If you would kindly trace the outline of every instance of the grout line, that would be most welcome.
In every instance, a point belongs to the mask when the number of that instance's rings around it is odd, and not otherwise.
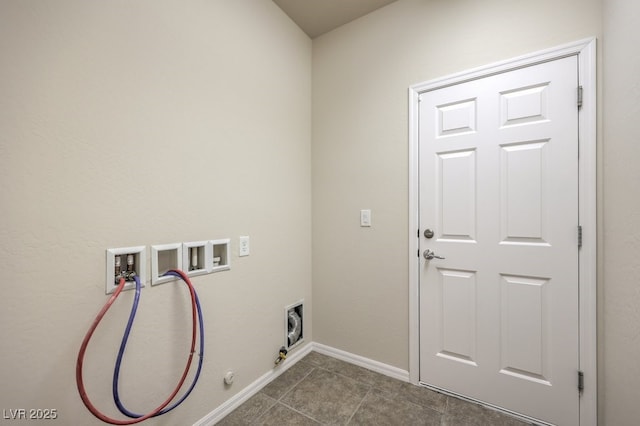
[[[336,370],[321,366],[315,366],[314,369],[319,369],[339,376],[367,387],[368,388],[367,392],[350,417],[346,424],[352,419],[355,414],[360,408],[365,398],[373,392],[377,392],[381,397],[389,401],[393,401],[399,398],[404,403],[417,408],[430,410],[440,415],[441,419],[444,418],[444,414],[448,411],[449,397],[443,394],[446,398],[444,411],[440,411],[432,407],[433,406],[424,405],[414,402],[405,400],[400,397],[402,392],[400,391],[390,393],[376,385],[346,375],[341,372],[341,369]],[[384,374],[338,359],[337,360],[353,366],[358,367],[369,372],[375,376],[386,377],[392,380],[402,381],[398,379],[384,375]],[[426,388],[424,390],[435,392]],[[308,376],[307,374],[300,382]],[[330,357],[330,355],[324,355]]]
[[[277,400],[277,402],[281,402],[282,399],[287,395],[296,387],[310,375],[316,368],[317,367],[313,366],[312,367],[309,372],[306,373],[301,379],[296,382],[280,396]]]
[[[378,387],[374,384],[363,381],[347,375],[343,373],[339,370],[332,370],[327,368],[321,367],[316,367],[326,371],[340,376],[356,382],[365,386],[371,389],[375,389],[379,390],[383,395],[388,393]],[[359,367],[368,372],[381,377],[386,377],[393,380],[398,380],[399,382],[403,382],[400,380],[392,377],[386,376],[383,374],[354,364],[350,364],[352,366]],[[340,360],[339,361],[349,364],[348,362]]]
[[[344,378],[365,387],[366,392],[344,424],[347,425],[352,422],[355,415],[363,406],[365,399],[375,394],[392,402],[402,402],[408,406],[413,406],[438,413],[442,425],[447,414],[460,414],[464,418],[475,419],[475,417],[456,411],[452,411],[452,398],[468,402],[483,409],[490,409],[502,415],[507,414],[486,406],[469,401],[424,385],[418,387],[425,391],[437,393],[446,397],[443,412],[431,406],[409,401],[402,398],[402,391],[388,392],[379,386],[378,382],[371,384],[341,373],[342,369],[340,364],[336,365],[329,362],[329,367],[304,360],[308,354],[316,350],[309,351],[297,359],[296,363],[270,381],[273,382],[286,373],[288,369],[301,362],[307,365],[309,369],[302,377],[293,384],[277,399],[272,397],[260,390],[255,393],[261,393],[274,402],[261,414],[253,419],[252,423],[263,421],[268,421],[267,413],[279,404],[319,424],[325,424],[308,414],[302,412],[290,405],[283,402],[283,399],[304,381],[309,380],[309,376],[316,370],[327,372]],[[388,377],[390,379],[402,381],[402,380],[339,358],[316,351],[320,355],[335,359],[343,363],[359,367],[369,371],[376,376]],[[516,416],[516,420],[525,421]],[[524,426],[531,424],[524,422]]]
[[[278,403],[291,410],[301,415],[314,421],[319,424],[323,424],[321,421],[303,412],[302,412],[295,408],[283,402],[279,401],[278,402]]]
[[[263,417],[274,407],[278,404],[278,400],[276,400],[273,398],[269,397],[269,398],[274,400],[274,403],[269,406],[264,412],[259,415],[254,419],[251,420],[251,423],[259,423],[259,420]],[[269,395],[264,395],[267,396]]]
[[[445,406],[443,414],[445,414],[449,413],[450,405],[450,396],[446,395]]]
[[[371,392],[372,392],[373,388],[371,386],[357,406],[345,424],[346,425],[348,425],[351,421],[355,415],[361,407],[364,401]]]

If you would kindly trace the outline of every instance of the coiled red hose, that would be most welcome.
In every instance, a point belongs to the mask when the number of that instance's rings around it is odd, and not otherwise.
[[[89,411],[96,417],[104,422],[116,425],[129,425],[138,423],[156,415],[168,405],[178,393],[185,381],[191,365],[195,351],[197,329],[196,312],[197,307],[194,288],[188,279],[185,282],[189,288],[192,305],[192,336],[191,347],[185,369],[177,386],[167,399],[159,406],[150,412],[140,417],[133,419],[121,420],[108,417],[97,409],[90,400],[86,392],[83,381],[83,363],[86,350],[90,340],[94,332],[107,312],[121,293],[126,282],[124,278],[121,278],[119,284],[114,292],[97,315],[84,338],[79,351],[76,366],[76,382],[81,399]]]

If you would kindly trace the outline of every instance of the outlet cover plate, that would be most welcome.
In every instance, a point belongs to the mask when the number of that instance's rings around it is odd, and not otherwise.
[[[250,252],[250,237],[248,236],[240,236],[239,239],[239,256],[241,257],[245,256],[249,256]]]
[[[360,226],[363,227],[371,227],[372,225],[371,214],[371,210],[369,209],[365,209],[360,211]]]

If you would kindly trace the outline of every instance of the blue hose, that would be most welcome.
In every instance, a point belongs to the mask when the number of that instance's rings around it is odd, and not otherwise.
[[[140,297],[141,284],[138,277],[134,276],[136,288],[134,301],[121,343],[116,362],[114,372],[112,390],[115,403],[121,413],[132,418],[138,418],[144,416],[141,414],[134,413],[126,409],[119,398],[118,387],[119,378],[121,363],[129,336],[137,310]],[[194,388],[199,378],[202,367],[204,355],[204,331],[202,311],[198,296],[193,288],[197,308],[200,340],[199,338],[200,352],[198,366],[193,380],[189,388],[181,398],[172,405],[164,408],[153,417],[165,414],[169,412],[181,404],[187,398]],[[165,276],[173,276],[183,280],[183,278],[177,271],[171,270],[162,275]]]

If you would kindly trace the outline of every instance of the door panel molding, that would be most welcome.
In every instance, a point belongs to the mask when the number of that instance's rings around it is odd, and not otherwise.
[[[409,373],[411,382],[415,384],[419,382],[420,335],[419,330],[419,240],[418,236],[419,222],[419,120],[418,107],[420,94],[430,91],[500,73],[571,56],[577,56],[579,72],[578,81],[583,91],[583,100],[578,119],[579,151],[579,221],[583,232],[582,245],[579,251],[579,308],[580,316],[579,329],[579,368],[584,374],[584,388],[580,400],[580,425],[597,425],[597,333],[596,310],[597,255],[596,157],[596,38],[589,38],[560,46],[413,85],[409,89],[409,253],[409,312],[410,316],[409,345]],[[473,111],[469,105],[445,107],[446,130],[453,133],[473,131]],[[527,117],[531,116],[536,104],[521,99],[512,104],[516,112],[524,110]],[[529,88],[522,93],[534,100],[536,95],[540,100],[539,115],[543,115],[544,100],[538,88]],[[512,122],[507,125],[518,125]]]

